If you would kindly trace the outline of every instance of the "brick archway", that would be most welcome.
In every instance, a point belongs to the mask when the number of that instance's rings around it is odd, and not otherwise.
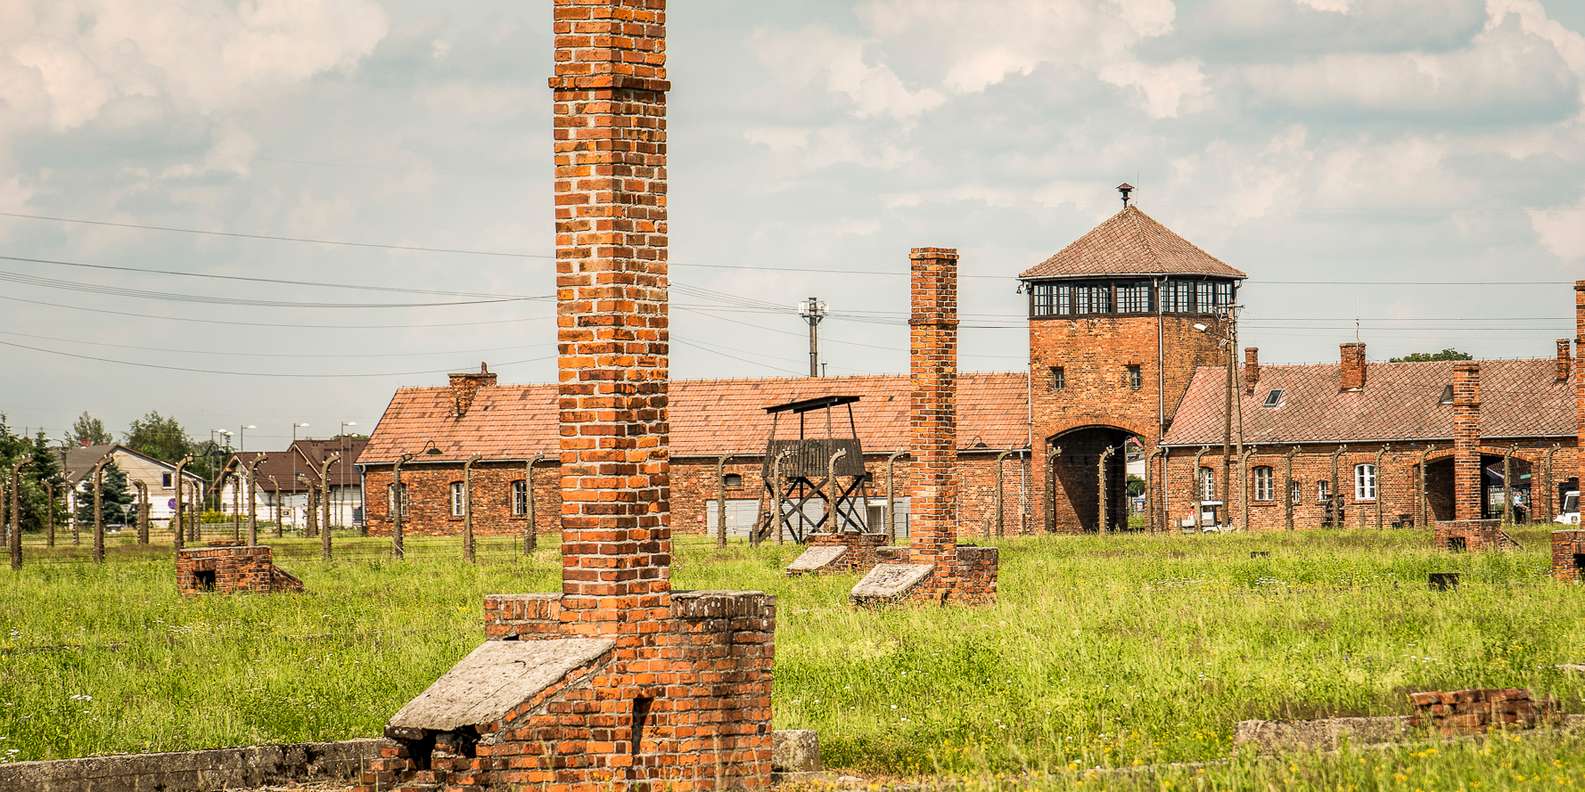
[[[1431,519],[1441,521],[1454,519],[1454,501],[1453,452],[1451,448],[1430,453],[1426,460],[1428,474],[1426,487]],[[1501,470],[1504,456],[1509,449],[1484,445],[1480,449],[1481,472],[1480,509],[1482,516],[1502,516],[1501,498],[1493,499],[1490,494],[1503,486],[1500,474],[1493,472]],[[1520,451],[1513,454],[1512,464],[1513,490],[1516,494],[1516,500],[1532,511],[1536,508],[1535,489],[1537,480],[1533,473],[1540,464],[1531,458],[1537,454]]]
[[[1047,454],[1056,447],[1062,450],[1046,472],[1044,485],[1046,510],[1045,520],[1048,530],[1063,533],[1093,533],[1099,531],[1100,519],[1099,464],[1106,447],[1116,449],[1107,460],[1107,522],[1109,531],[1127,530],[1127,465],[1124,447],[1129,439],[1145,442],[1137,433],[1119,427],[1106,425],[1090,425],[1066,430],[1048,438],[1045,443]]]

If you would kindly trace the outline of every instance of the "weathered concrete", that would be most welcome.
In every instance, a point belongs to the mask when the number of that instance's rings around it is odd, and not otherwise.
[[[796,559],[785,568],[788,575],[811,574],[820,572],[837,565],[840,560],[847,554],[847,548],[839,545],[810,547]]]
[[[1376,717],[1342,717],[1303,721],[1278,721],[1248,720],[1237,723],[1234,738],[1235,745],[1253,747],[1262,752],[1278,752],[1312,750],[1334,750],[1346,744],[1357,746],[1404,740],[1413,736],[1409,718],[1405,716],[1380,716]]]
[[[907,597],[931,576],[935,566],[928,564],[909,564],[886,563],[875,566],[852,590],[850,596],[853,603],[861,605],[879,605],[897,602]]]
[[[780,730],[773,733],[773,746],[772,763],[773,769],[777,774],[815,772],[822,769],[819,747],[818,734],[813,730]]]
[[[364,762],[376,756],[378,740],[357,740],[341,742],[259,746],[185,752],[99,756],[66,760],[0,764],[0,790],[38,792],[210,792],[214,790],[277,786],[322,781],[355,780]]]
[[[578,668],[591,664],[611,651],[615,643],[608,639],[555,639],[527,641],[486,641],[393,716],[385,729],[389,735],[452,731],[462,727],[486,724],[501,720],[515,707],[531,700]]]

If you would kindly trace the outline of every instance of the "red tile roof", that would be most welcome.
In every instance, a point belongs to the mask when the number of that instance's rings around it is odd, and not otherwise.
[[[1045,261],[1023,272],[1019,277],[1025,279],[1049,279],[1123,275],[1192,275],[1243,279],[1246,275],[1197,247],[1135,207],[1128,206]]]
[[[1252,395],[1237,391],[1242,404],[1244,443],[1261,445],[1320,442],[1417,441],[1451,442],[1453,406],[1439,403],[1445,387],[1452,382],[1452,361],[1414,363],[1368,363],[1364,389],[1341,393],[1338,364],[1261,365],[1259,383]],[[1481,361],[1481,427],[1483,439],[1571,437],[1576,434],[1573,382],[1556,382],[1554,358]],[[1162,443],[1173,446],[1217,445],[1221,442],[1225,399],[1225,368],[1203,366],[1197,370]],[[1284,390],[1278,407],[1261,406],[1272,389]]]
[[[714,457],[724,454],[755,455],[762,453],[772,424],[764,408],[780,403],[829,394],[862,396],[852,411],[865,452],[888,452],[906,449],[909,444],[909,378],[904,375],[881,376],[694,380],[672,381],[670,393],[671,450],[673,457]],[[452,418],[453,401],[447,386],[398,389],[358,460],[360,464],[392,463],[403,453],[422,454],[432,441],[443,460],[460,460],[477,453],[486,459],[523,460],[538,454],[554,455],[559,447],[555,385],[507,385],[481,388],[468,413],[461,419]],[[1003,449],[1027,446],[1025,374],[1021,373],[967,373],[960,375],[958,389],[959,447]],[[847,433],[846,408],[831,411],[836,435]],[[808,413],[810,435],[825,432],[825,419],[821,412]],[[796,415],[783,415],[779,432],[796,431]]]

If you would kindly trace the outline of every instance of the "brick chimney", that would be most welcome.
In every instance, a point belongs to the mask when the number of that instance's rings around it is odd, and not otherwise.
[[[1571,367],[1571,358],[1570,341],[1566,338],[1556,339],[1556,359],[1555,378],[1557,382],[1565,382],[1569,379]]]
[[[1453,370],[1453,390],[1454,486],[1455,520],[1473,520],[1481,518],[1481,506],[1480,410],[1481,404],[1479,363],[1474,361],[1462,361],[1455,364]]]
[[[1365,386],[1366,378],[1366,347],[1364,343],[1355,342],[1340,344],[1340,389],[1346,391],[1360,390]]]
[[[480,388],[496,386],[497,382],[497,375],[489,371],[485,363],[481,362],[479,372],[455,372],[448,374],[449,384],[453,402],[453,417],[459,419],[466,415],[475,399]]]
[[[651,639],[670,609],[668,373],[669,369],[667,286],[668,275],[666,10],[663,0],[554,0],[553,111],[561,522],[563,634],[615,638],[620,656]]]
[[[1585,448],[1585,280],[1576,280],[1575,285],[1576,320],[1575,357],[1574,365],[1576,390],[1577,448]],[[1579,481],[1585,482],[1585,454],[1576,454],[1578,469],[1577,474]]]
[[[1246,394],[1253,394],[1258,386],[1260,375],[1258,347],[1246,347],[1244,351],[1244,361],[1242,375],[1244,390]]]
[[[911,428],[913,464],[911,507],[912,562],[935,566],[931,587],[950,590],[956,567],[956,480],[954,468],[957,448],[955,398],[957,363],[957,250],[943,248],[918,248],[911,250]]]

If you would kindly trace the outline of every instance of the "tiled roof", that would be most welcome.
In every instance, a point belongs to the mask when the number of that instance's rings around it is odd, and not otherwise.
[[[1128,206],[1045,261],[1023,272],[1019,277],[1023,279],[1051,279],[1122,275],[1192,275],[1242,279],[1246,275],[1197,247],[1135,207]]]
[[[272,475],[282,491],[301,492],[308,484],[293,481],[293,473],[303,476],[307,482],[318,485],[317,465],[332,452],[343,452],[345,465],[338,463],[330,467],[331,486],[358,486],[359,476],[354,466],[359,455],[368,441],[364,438],[347,437],[327,439],[299,439],[292,448],[285,451],[262,452],[266,458],[258,466],[259,487],[267,492],[277,489],[270,481]],[[236,454],[244,466],[252,462],[257,453],[249,451]]]
[[[909,444],[909,377],[902,375],[882,376],[695,380],[672,381],[670,391],[671,451],[674,457],[713,457],[724,454],[755,455],[763,452],[772,425],[764,407],[827,394],[862,396],[852,411],[865,452],[888,452],[906,449]],[[506,385],[481,388],[468,413],[460,420],[452,417],[453,402],[448,387],[399,388],[358,459],[360,464],[391,463],[404,453],[422,454],[432,440],[442,460],[460,460],[477,453],[486,459],[523,460],[538,454],[554,455],[559,447],[555,385]],[[958,379],[959,445],[963,448],[1008,449],[1027,445],[1025,374],[1021,373],[964,373]],[[810,435],[825,434],[825,414],[808,413]],[[846,408],[831,411],[836,435],[847,433]],[[789,429],[796,432],[796,415],[783,415],[779,430],[785,438]]]
[[[1452,380],[1453,361],[1413,363],[1368,363],[1365,388],[1350,392],[1339,392],[1339,367],[1335,364],[1295,365],[1261,365],[1259,383],[1251,395],[1240,390],[1244,443],[1261,445],[1315,442],[1422,441],[1451,442],[1453,406],[1440,403],[1445,388]],[[1566,437],[1576,435],[1573,381],[1557,383],[1555,359],[1481,360],[1481,435],[1488,439]],[[1225,372],[1223,367],[1198,368],[1163,441],[1165,445],[1182,446],[1216,445],[1222,442]],[[1273,388],[1284,391],[1278,407],[1261,406]]]

